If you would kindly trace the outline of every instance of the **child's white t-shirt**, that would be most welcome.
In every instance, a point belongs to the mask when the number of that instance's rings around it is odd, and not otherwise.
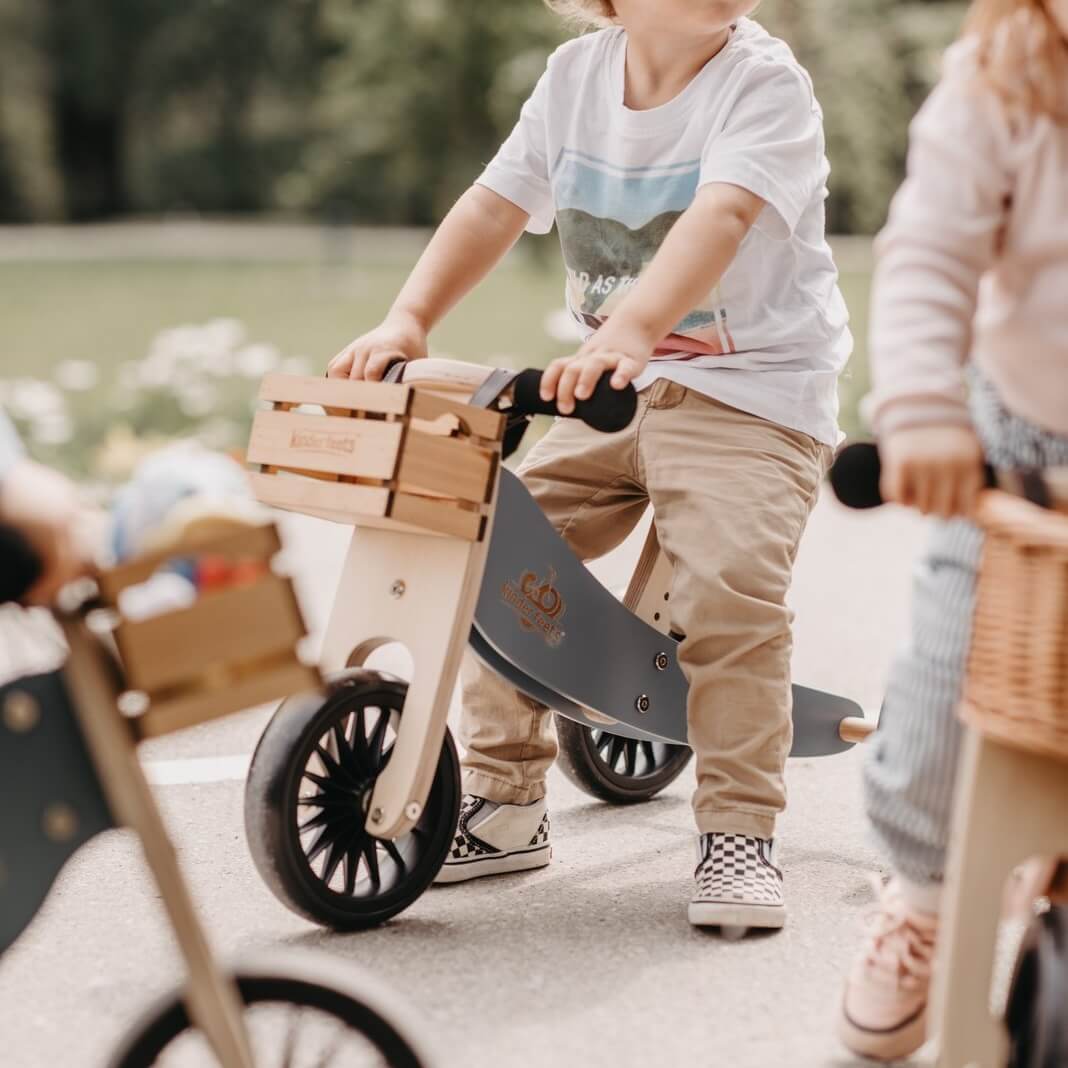
[[[837,285],[837,273],[825,235],[826,159],[821,113],[808,76],[787,47],[750,19],[742,19],[726,45],[673,101],[637,112],[624,106],[625,31],[612,28],[570,40],[552,55],[513,132],[477,181],[530,213],[529,231],[545,234],[556,221],[567,272],[566,300],[574,318],[592,333],[619,302],[655,254],[668,230],[705,183],[728,183],[748,189],[768,203],[717,288],[676,326],[635,384],[641,389],[661,376],[832,445],[839,441],[837,379],[852,350],[847,311]]]

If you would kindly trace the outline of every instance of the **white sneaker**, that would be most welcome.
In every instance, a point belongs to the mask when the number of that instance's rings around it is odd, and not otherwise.
[[[551,860],[550,822],[544,798],[525,805],[500,804],[472,795],[464,795],[457,830],[450,853],[435,879],[435,883],[454,883],[484,876],[523,871],[546,866]]]
[[[728,934],[744,933],[747,928],[780,928],[786,922],[782,871],[772,862],[772,840],[738,834],[710,833],[701,835],[698,843],[699,861],[695,872],[696,888],[688,913],[690,923],[696,926],[719,926]]]

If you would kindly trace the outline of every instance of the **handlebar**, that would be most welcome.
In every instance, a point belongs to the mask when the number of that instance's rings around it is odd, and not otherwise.
[[[880,506],[885,503],[880,491],[881,461],[877,446],[873,443],[857,443],[848,444],[837,455],[830,471],[830,484],[839,501],[848,507],[856,509],[868,509]],[[984,484],[986,488],[997,488],[1045,508],[1062,507],[1061,500],[1068,495],[1068,471],[1061,469],[1047,469],[1003,470],[986,463],[984,467]]]
[[[43,572],[42,563],[28,541],[16,529],[6,526],[0,525],[0,604],[11,602],[20,602],[39,580]]]
[[[382,380],[391,383],[412,382],[432,388],[438,383],[479,397],[473,403],[490,403],[505,395],[510,395],[509,416],[519,419],[539,414],[561,416],[555,402],[541,400],[540,389],[543,370],[528,369],[517,373],[502,369],[495,370],[479,365],[440,358],[411,361],[396,356],[386,368]],[[587,400],[576,400],[574,410],[565,417],[580,419],[593,429],[607,433],[617,432],[630,424],[637,409],[637,393],[630,383],[621,390],[611,387],[611,372],[604,372],[591,395]]]
[[[576,400],[574,410],[568,417],[580,419],[593,429],[607,433],[617,432],[628,426],[635,415],[637,404],[637,394],[631,383],[619,390],[610,385],[612,372],[604,372],[591,395],[587,400]],[[528,369],[519,373],[514,382],[513,409],[518,414],[526,415],[543,414],[557,416],[563,414],[558,411],[555,399],[548,401],[542,399],[539,392],[543,372],[535,369]]]

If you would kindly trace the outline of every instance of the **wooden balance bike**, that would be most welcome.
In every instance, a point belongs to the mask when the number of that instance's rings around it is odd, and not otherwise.
[[[225,973],[214,958],[137,755],[137,743],[296,691],[318,691],[319,675],[298,660],[293,649],[306,632],[289,581],[271,572],[270,562],[280,547],[275,527],[239,525],[226,533],[191,530],[180,543],[66,588],[54,613],[70,649],[63,670],[21,678],[0,687],[0,775],[5,803],[0,806],[0,953],[13,942],[34,916],[63,864],[95,834],[122,825],[136,831],[189,973],[184,988],[164,998],[137,1024],[111,1062],[114,1068],[141,1068],[162,1063],[179,1068],[257,1068],[263,1066],[338,1068],[372,1063],[417,1068],[430,1063],[410,1036],[403,1012],[363,973],[316,954],[262,958]],[[124,615],[124,594],[148,580],[161,566],[193,570],[208,562],[215,573],[228,572],[233,580],[199,596],[190,607],[134,620]],[[40,565],[15,531],[0,528],[0,600],[17,601],[33,583]]]
[[[1068,470],[1004,471],[986,467],[987,490],[974,517],[984,533],[969,658],[960,711],[965,726],[930,1015],[930,1028],[939,1040],[938,1068],[1054,1068],[1068,1064],[1068,517],[1054,513],[1068,511]],[[991,1012],[996,943],[1009,875],[1023,863],[1013,897],[1032,914],[1020,947],[1007,997]],[[880,505],[878,455],[874,446],[858,444],[842,451],[831,474],[839,498],[856,508]]]
[[[392,368],[392,383],[267,376],[259,396],[272,407],[256,415],[248,453],[257,495],[265,503],[354,526],[324,644],[321,663],[331,673],[327,700],[305,695],[286,700],[269,723],[253,757],[246,792],[246,833],[260,872],[284,904],[318,923],[344,930],[379,924],[411,904],[430,884],[447,855],[457,822],[460,798],[459,763],[446,721],[462,654],[467,646],[497,673],[560,716],[566,770],[593,794],[618,802],[644,800],[676,777],[689,755],[685,714],[687,685],[675,655],[680,634],[670,632],[671,568],[651,531],[622,604],[591,575],[558,535],[523,485],[500,461],[516,448],[532,414],[556,412],[538,397],[539,371],[509,372],[433,358]],[[795,685],[793,756],[842,752],[869,732],[858,704]],[[637,406],[634,390],[612,391],[606,378],[574,414],[602,432],[627,426]],[[370,653],[388,641],[404,643],[415,665],[410,683],[364,667]]]

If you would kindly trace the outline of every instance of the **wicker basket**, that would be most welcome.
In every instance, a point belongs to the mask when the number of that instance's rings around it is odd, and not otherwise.
[[[974,728],[1006,744],[1068,761],[1068,519],[1007,495],[995,492],[985,495],[978,515],[986,537],[979,581],[970,658],[961,711],[962,718]]]

